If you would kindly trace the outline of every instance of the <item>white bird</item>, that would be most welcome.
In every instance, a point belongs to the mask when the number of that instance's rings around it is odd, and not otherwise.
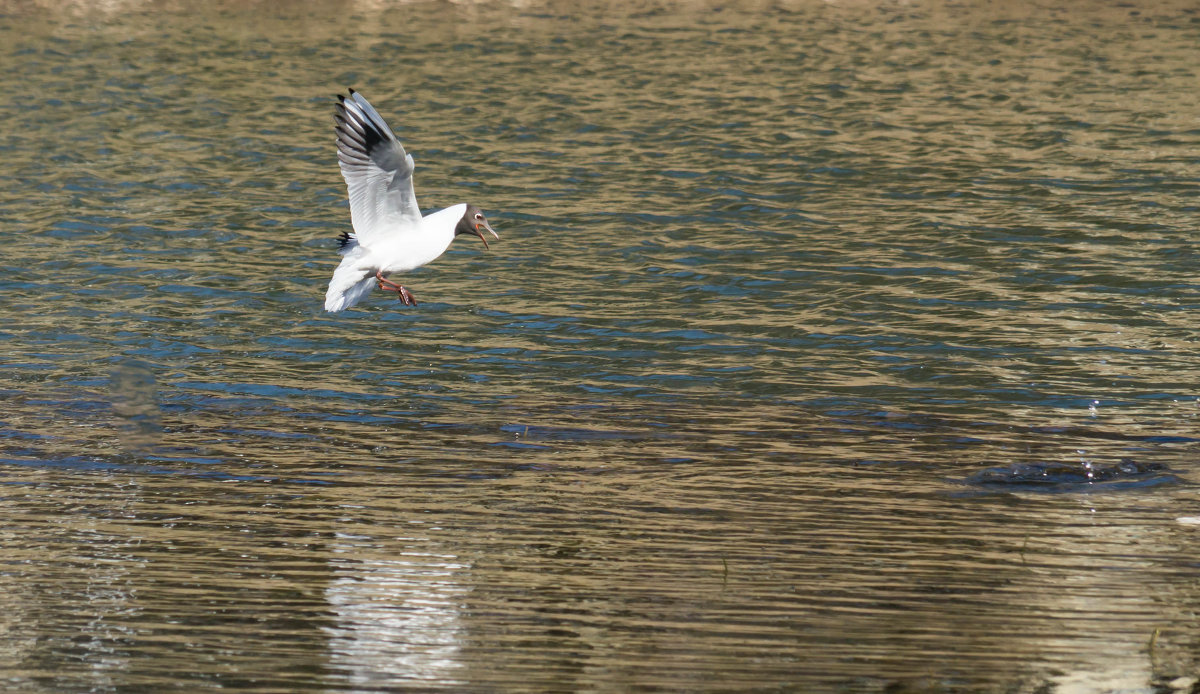
[[[429,263],[443,253],[458,234],[475,234],[489,247],[482,230],[486,230],[499,239],[480,209],[474,205],[462,203],[422,216],[417,204],[412,178],[414,163],[385,121],[363,96],[350,89],[348,98],[339,94],[335,114],[339,165],[348,189],[353,232],[344,232],[340,239],[341,262],[334,272],[326,294],[325,311],[336,312],[352,307],[368,294],[376,282],[381,289],[395,292],[405,305],[416,306],[410,290],[386,278],[392,273],[408,271]]]

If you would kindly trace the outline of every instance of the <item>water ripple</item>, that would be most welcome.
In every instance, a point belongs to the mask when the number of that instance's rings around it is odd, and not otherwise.
[[[1152,692],[1197,672],[1193,533],[1180,521],[1194,493],[1197,278],[1195,48],[1200,38],[1193,8],[1177,3],[985,6],[744,1],[739,4],[354,4],[155,6],[12,5],[0,32],[10,62],[0,176],[1,266],[0,489],[5,511],[0,664],[14,690],[584,690],[1043,691],[1071,688]],[[413,310],[378,292],[355,311],[325,315],[320,301],[349,212],[331,146],[330,95],[351,85],[369,95],[416,156],[420,202],[431,210],[467,198],[485,208],[504,239],[489,250],[463,242],[407,279],[423,302]]]

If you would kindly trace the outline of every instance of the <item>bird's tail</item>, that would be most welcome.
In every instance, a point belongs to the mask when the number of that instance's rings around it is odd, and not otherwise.
[[[336,312],[352,307],[364,298],[372,289],[376,281],[373,275],[369,272],[364,275],[364,271],[344,259],[334,273],[329,285],[326,296],[325,311]]]

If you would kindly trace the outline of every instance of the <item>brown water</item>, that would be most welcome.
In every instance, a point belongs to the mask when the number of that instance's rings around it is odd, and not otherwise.
[[[1200,673],[1200,536],[1195,478],[1200,357],[1193,323],[1200,300],[1200,12],[1187,3],[1080,3],[1065,11],[1036,4],[821,3],[568,4],[103,4],[1,4],[0,271],[0,685],[14,692],[237,691],[534,691],[1151,692],[1187,689]],[[504,239],[487,250],[465,241],[404,281],[422,302],[415,310],[378,291],[356,310],[325,315],[320,306],[348,215],[332,142],[332,95],[351,85],[369,96],[417,158],[417,195],[428,210],[467,200],[482,205]]]

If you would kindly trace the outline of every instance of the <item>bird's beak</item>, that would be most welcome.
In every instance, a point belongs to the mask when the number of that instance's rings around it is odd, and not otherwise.
[[[485,245],[485,249],[490,249],[488,242],[483,233],[480,227],[482,227],[492,234],[495,239],[499,240],[499,236],[486,220],[476,223],[475,232],[483,242]]]

